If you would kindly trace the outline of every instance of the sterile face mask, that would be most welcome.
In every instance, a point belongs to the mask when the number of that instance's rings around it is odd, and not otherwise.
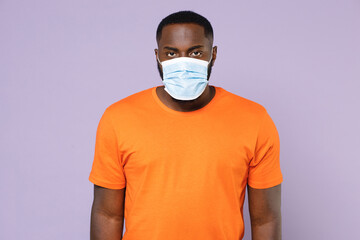
[[[208,66],[213,58],[211,53],[211,58],[209,62],[202,60],[189,57],[180,57],[168,60],[162,62],[158,61],[162,66],[163,76],[163,83],[165,86],[164,90],[168,93],[174,98],[180,100],[192,100],[198,98],[204,91],[208,82],[207,78],[208,74]]]

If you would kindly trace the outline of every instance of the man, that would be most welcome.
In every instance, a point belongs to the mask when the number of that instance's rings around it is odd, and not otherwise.
[[[208,81],[216,58],[217,47],[213,45],[213,29],[207,19],[191,11],[182,11],[170,15],[163,19],[157,28],[157,39],[158,49],[155,49],[155,56],[164,86],[157,86],[131,95],[107,107],[100,120],[96,136],[95,156],[89,179],[94,185],[94,199],[91,215],[91,240],[189,240],[235,240],[242,239],[244,234],[243,207],[246,185],[248,189],[248,196],[253,240],[281,240],[281,221],[280,202],[282,177],[279,158],[280,146],[278,132],[264,106],[229,92],[220,87],[208,85]],[[126,231],[122,237],[124,217]]]

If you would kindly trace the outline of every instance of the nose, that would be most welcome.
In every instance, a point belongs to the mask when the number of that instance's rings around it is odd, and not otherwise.
[[[186,57],[187,56],[186,52],[179,52],[179,57]]]

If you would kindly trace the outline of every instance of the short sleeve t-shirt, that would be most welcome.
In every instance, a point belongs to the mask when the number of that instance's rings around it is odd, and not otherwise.
[[[161,102],[156,93],[156,87],[147,89],[124,98],[108,106],[101,117],[96,133],[95,152],[92,168],[89,179],[93,184],[112,189],[121,189],[126,187],[125,204],[125,227],[124,240],[181,240],[188,239],[211,240],[235,240],[242,239],[244,234],[243,207],[246,185],[260,189],[272,187],[283,181],[279,160],[280,147],[279,136],[274,123],[264,107],[257,103],[232,93],[220,87],[215,86],[216,94],[209,103],[200,109],[189,112],[182,112],[171,109]]]

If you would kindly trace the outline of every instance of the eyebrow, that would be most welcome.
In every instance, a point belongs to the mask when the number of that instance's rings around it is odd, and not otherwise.
[[[187,50],[190,51],[191,51],[195,49],[203,47],[203,45],[198,45],[191,47]]]
[[[191,47],[187,50],[190,51],[191,51],[195,49],[203,47],[203,45],[196,45]],[[180,51],[178,49],[173,47],[165,46],[164,49],[175,51]]]
[[[164,49],[175,51],[178,51],[178,49],[176,48],[165,46]]]

